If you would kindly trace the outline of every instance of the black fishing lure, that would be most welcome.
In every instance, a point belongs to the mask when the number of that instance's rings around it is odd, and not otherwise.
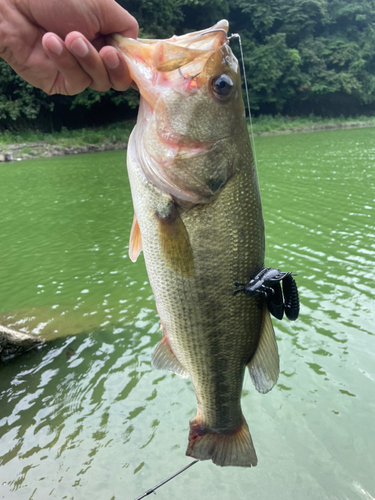
[[[283,318],[284,312],[288,319],[294,321],[298,318],[299,312],[299,301],[297,285],[290,272],[282,272],[278,269],[272,268],[264,268],[257,274],[246,284],[238,282],[234,284],[237,287],[241,286],[244,287],[233,291],[233,295],[243,292],[247,296],[252,297],[258,294],[262,296],[266,299],[267,306],[271,314],[279,320]],[[282,289],[280,284],[282,281]]]

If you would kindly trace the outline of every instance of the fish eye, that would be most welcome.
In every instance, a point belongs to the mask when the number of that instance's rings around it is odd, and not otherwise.
[[[231,94],[234,85],[231,78],[226,74],[222,74],[214,78],[211,85],[213,91],[216,96],[217,97],[222,100],[228,98]]]

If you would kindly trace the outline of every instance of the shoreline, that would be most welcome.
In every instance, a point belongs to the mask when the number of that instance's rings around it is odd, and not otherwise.
[[[128,141],[118,141],[115,136],[113,141],[107,138],[100,144],[93,144],[89,143],[77,145],[62,145],[56,144],[56,138],[53,142],[44,141],[24,142],[2,145],[0,143],[0,162],[6,162],[45,158],[50,158],[58,156],[62,156],[119,150],[127,150]],[[294,133],[306,133],[319,131],[374,127],[375,121],[350,121],[346,122],[322,123],[317,123],[310,125],[293,127],[282,130],[274,130],[258,132],[254,132],[254,137],[260,137],[276,135],[286,135]]]
[[[116,142],[112,143],[108,142],[100,144],[75,145],[69,146],[63,146],[56,144],[51,144],[45,141],[38,141],[36,142],[28,142],[5,145],[0,147],[0,162],[6,162],[55,157],[58,156],[64,156],[118,150],[126,150],[128,142]],[[6,159],[6,155],[11,155],[13,160]]]
[[[284,135],[294,133],[304,133],[320,131],[345,129],[360,128],[375,127],[375,121],[371,122],[370,121],[360,122],[354,122],[348,122],[326,123],[328,124],[320,123],[314,124],[310,126],[301,126],[283,130],[276,130],[266,131],[258,133],[254,133],[255,137],[267,136],[276,135]]]

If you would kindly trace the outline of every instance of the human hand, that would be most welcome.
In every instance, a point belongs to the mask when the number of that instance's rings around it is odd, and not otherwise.
[[[106,45],[106,35],[117,32],[123,36],[137,38],[138,26],[136,20],[114,0],[19,0],[0,0],[0,56],[25,80],[49,94],[75,95],[88,87],[100,91],[105,91],[112,87],[117,90],[125,90],[132,84],[124,56],[113,47]]]

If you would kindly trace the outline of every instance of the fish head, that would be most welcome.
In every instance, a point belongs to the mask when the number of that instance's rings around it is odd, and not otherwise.
[[[115,35],[112,43],[123,52],[131,75],[138,87],[141,95],[141,102],[137,125],[137,153],[146,177],[158,187],[179,199],[196,203],[208,203],[234,173],[235,156],[239,146],[239,137],[247,134],[245,113],[242,96],[239,64],[230,48],[227,36],[228,22],[224,20],[209,29],[171,38],[166,40],[134,40]]]

